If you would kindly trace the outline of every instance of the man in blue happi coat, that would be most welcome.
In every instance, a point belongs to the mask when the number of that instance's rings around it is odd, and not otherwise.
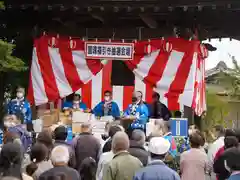
[[[138,91],[136,92],[134,92],[132,98],[132,104],[129,105],[124,114],[125,119],[126,118],[130,117],[128,118],[134,119],[133,123],[131,125],[131,129],[141,129],[145,130],[146,126],[145,128],[148,119],[149,111],[148,113],[148,108],[145,104],[142,99],[142,92]]]
[[[16,98],[11,100],[8,105],[8,114],[13,115],[21,115],[25,124],[31,124],[32,122],[32,114],[30,104],[24,96],[25,96],[25,89],[22,87],[18,87],[20,88],[17,88]]]
[[[86,111],[87,109],[87,108],[86,104],[81,101],[81,95],[77,93],[75,93],[73,97],[73,100],[71,101],[65,101],[63,104],[63,110],[69,109],[73,109],[77,110]]]
[[[104,100],[97,105],[93,110],[94,115],[98,117],[107,116],[113,116],[115,119],[120,117],[120,111],[118,106],[116,102],[112,101],[112,93],[109,91],[105,91],[104,94]]]

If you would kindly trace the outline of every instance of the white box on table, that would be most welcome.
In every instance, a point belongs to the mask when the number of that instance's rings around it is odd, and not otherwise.
[[[80,111],[76,111],[72,113],[72,122],[75,123],[80,123],[89,122],[91,119],[92,114],[90,113],[85,113]]]

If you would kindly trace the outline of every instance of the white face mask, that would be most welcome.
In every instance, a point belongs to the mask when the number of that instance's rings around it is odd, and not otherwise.
[[[188,130],[188,135],[191,135],[193,132],[193,130],[191,129]]]
[[[10,127],[11,123],[8,121],[4,121],[4,126],[6,127]]]
[[[16,125],[14,122],[6,121],[4,121],[4,126],[7,127],[12,127]]]
[[[106,96],[105,95],[104,100],[108,102],[109,100],[110,102],[110,96]]]
[[[79,101],[73,101],[73,104],[79,104],[81,102]]]
[[[136,103],[137,105],[140,104],[141,100],[138,100]]]
[[[24,93],[20,92],[17,92],[17,98],[21,99],[22,98],[24,97]]]

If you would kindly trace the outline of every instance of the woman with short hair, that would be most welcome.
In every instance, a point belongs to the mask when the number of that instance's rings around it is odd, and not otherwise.
[[[196,131],[191,134],[189,139],[191,148],[190,149],[190,150],[183,152],[180,157],[180,170],[182,175],[181,178],[183,180],[205,180],[205,175],[208,170],[208,165],[207,154],[201,148],[205,142],[203,137],[202,134],[198,131]]]

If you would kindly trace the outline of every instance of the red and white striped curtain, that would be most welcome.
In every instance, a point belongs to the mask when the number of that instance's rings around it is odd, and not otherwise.
[[[79,91],[82,95],[82,100],[86,103],[89,108],[92,108],[103,99],[103,92],[110,89],[113,93],[113,98],[118,104],[121,110],[124,110],[131,101],[131,96],[134,90],[139,90],[143,92],[143,99],[147,102],[151,102],[153,90],[159,92],[161,96],[161,101],[165,104],[172,110],[183,109],[184,105],[191,107],[199,114],[206,110],[204,72],[205,72],[204,61],[201,50],[199,41],[189,41],[178,38],[170,38],[166,40],[157,40],[136,42],[135,47],[134,60],[130,61],[126,61],[127,66],[135,73],[135,86],[111,86],[111,76],[112,62],[103,63],[99,60],[85,59],[84,52],[84,42],[79,39],[72,40],[60,38],[55,38],[44,36],[35,40],[34,46],[28,98],[31,102],[39,105],[54,101],[59,107],[61,103],[57,99],[61,99],[74,92]]]

